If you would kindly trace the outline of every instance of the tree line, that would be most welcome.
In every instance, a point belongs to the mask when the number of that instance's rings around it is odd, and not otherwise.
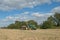
[[[55,28],[59,29],[60,27],[60,13],[56,13],[52,16],[48,17],[48,19],[41,24],[39,26],[36,21],[32,20],[26,21],[14,21],[16,22],[9,25],[7,27],[3,27],[1,28],[13,29],[21,29],[22,26],[26,26],[27,28],[35,30],[38,29],[57,29]]]

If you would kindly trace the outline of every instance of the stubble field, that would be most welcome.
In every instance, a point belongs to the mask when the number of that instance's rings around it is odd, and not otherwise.
[[[46,29],[34,30],[23,30],[11,29],[0,29],[0,40],[60,40],[60,29]]]

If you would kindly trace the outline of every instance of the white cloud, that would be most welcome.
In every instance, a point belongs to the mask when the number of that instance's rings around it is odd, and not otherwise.
[[[58,12],[60,13],[60,6],[53,8],[51,12],[55,12],[53,13]]]
[[[10,19],[9,20],[14,18],[11,16],[7,16],[6,19]]]
[[[37,12],[38,13],[33,13],[32,16],[40,17],[45,15],[43,14],[41,14]]]
[[[47,16],[45,17],[53,15],[53,13],[42,13],[36,12],[38,13],[33,13],[32,16],[39,17],[44,17]]]
[[[48,17],[53,15],[53,13],[42,13],[36,12],[38,13],[34,13],[31,15],[37,18],[33,19],[34,20],[39,24],[43,23],[43,21],[46,21]]]
[[[60,2],[60,0],[54,0],[52,1],[59,2]]]
[[[51,4],[53,2],[50,0],[0,0],[0,10],[10,10],[15,9],[19,9],[27,7],[33,8],[35,6],[41,4],[39,5],[43,4],[48,3],[46,4]],[[55,1],[60,2],[60,0],[54,0],[55,2],[57,2]]]

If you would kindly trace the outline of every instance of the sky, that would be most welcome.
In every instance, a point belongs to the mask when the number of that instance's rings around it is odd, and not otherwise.
[[[0,27],[8,26],[10,24],[15,22],[16,20],[20,21],[24,21],[33,20],[37,22],[39,24],[43,23],[43,21],[48,20],[46,19],[50,16],[53,16],[55,12],[60,12],[60,0],[0,0]]]

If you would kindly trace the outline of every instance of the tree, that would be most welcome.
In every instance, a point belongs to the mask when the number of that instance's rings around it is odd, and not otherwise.
[[[11,29],[16,29],[18,28],[14,25],[16,24],[11,24],[6,28]]]
[[[57,14],[54,14],[54,16],[47,17],[49,18],[45,21],[43,23],[41,27],[41,28],[45,29],[50,28],[56,28],[56,22],[58,27],[59,25],[60,27],[60,14],[59,13],[55,13]]]
[[[55,26],[56,25],[54,20],[52,16],[49,16],[51,17],[47,17],[49,18],[46,20],[51,22],[52,26]]]
[[[6,28],[13,29],[20,29],[22,25],[23,26],[26,26],[27,28],[27,26],[26,22],[22,21],[21,22],[19,21],[15,21],[15,23],[13,24],[8,25],[8,27]]]
[[[57,26],[60,26],[60,13],[55,13],[55,15],[54,16],[57,21],[56,24],[57,22]]]
[[[15,21],[15,25],[19,30],[21,26],[21,22],[19,21]]]
[[[41,27],[43,29],[54,28],[55,24],[54,20],[53,19],[51,15],[50,17],[48,17],[47,21],[44,21]]]
[[[41,27],[43,29],[48,29],[49,27],[49,30],[52,26],[51,21],[44,21]]]
[[[27,25],[25,21],[20,21],[22,22],[18,21],[15,21],[15,25],[19,30],[21,27],[22,26],[26,26],[27,28]]]

